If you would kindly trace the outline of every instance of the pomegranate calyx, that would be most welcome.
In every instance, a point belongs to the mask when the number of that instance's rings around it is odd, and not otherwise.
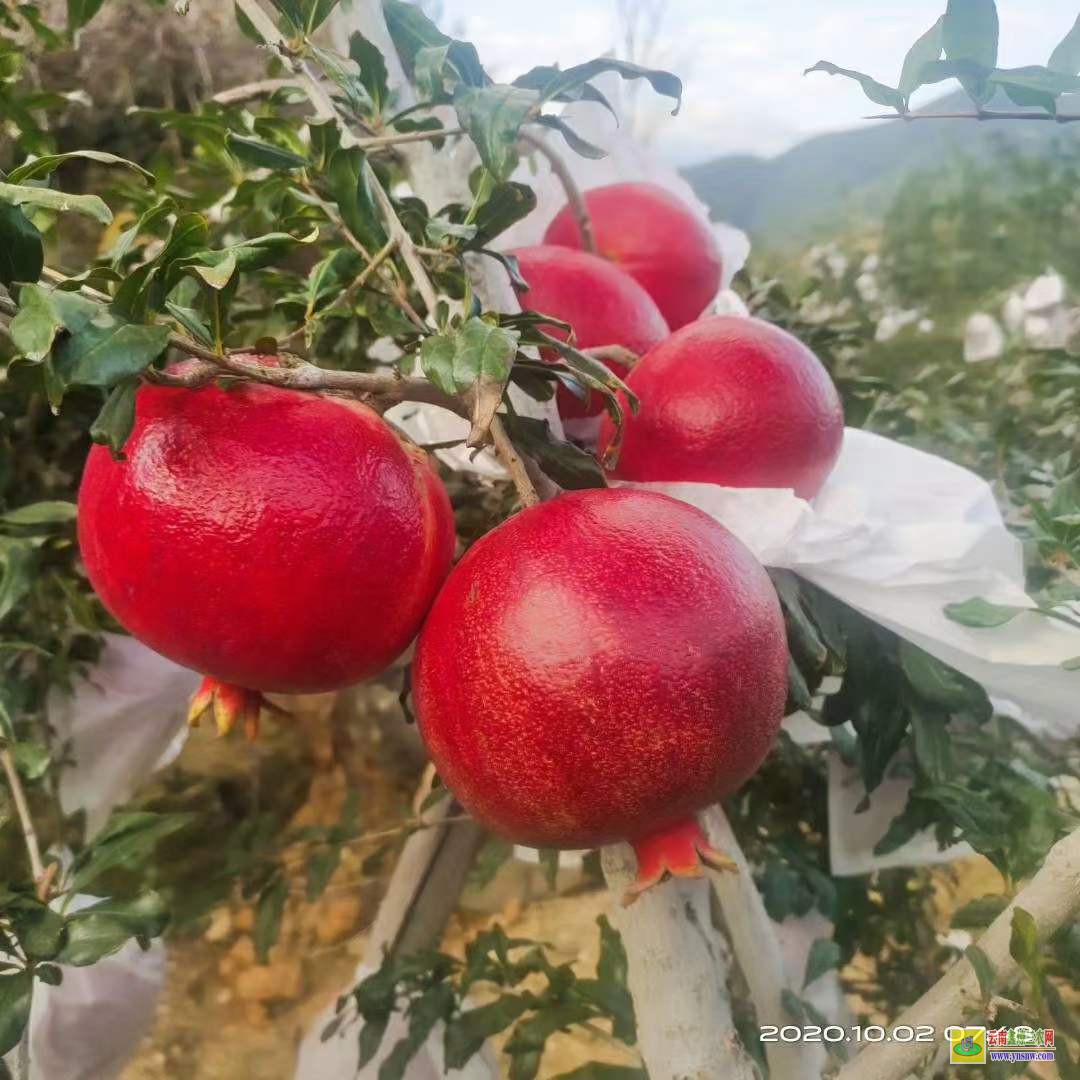
[[[637,860],[637,878],[624,894],[623,905],[629,907],[643,892],[671,877],[694,878],[703,876],[703,865],[718,871],[738,872],[736,863],[709,843],[696,818],[688,817],[672,826],[632,842]]]
[[[258,737],[261,710],[270,707],[261,692],[221,681],[207,675],[203,680],[198,690],[191,700],[187,721],[190,727],[198,727],[204,716],[212,716],[219,736],[226,736],[232,731],[238,722],[242,723],[245,737],[252,742]]]

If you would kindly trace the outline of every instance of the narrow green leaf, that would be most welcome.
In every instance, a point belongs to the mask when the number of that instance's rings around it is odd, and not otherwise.
[[[28,971],[24,970],[11,975],[0,976],[0,1056],[4,1055],[17,1046],[21,1039],[29,1018],[32,994],[32,976]]]
[[[288,883],[282,875],[277,874],[268,886],[264,888],[257,901],[255,917],[254,940],[257,957],[261,963],[267,964],[270,950],[277,940],[288,894]]]
[[[27,594],[32,584],[32,574],[36,559],[34,547],[28,542],[22,541],[6,541],[0,549],[0,560],[4,566],[0,577],[0,621],[8,616]]]
[[[102,7],[104,0],[67,0],[67,24],[69,34],[73,35],[90,21]]]
[[[312,902],[322,895],[340,860],[341,848],[337,845],[330,845],[313,853],[308,859],[306,867],[306,893],[308,901]]]
[[[44,263],[43,241],[40,233],[19,207],[0,200],[0,283],[9,288],[16,282],[36,282],[40,276]]]
[[[326,20],[338,4],[339,0],[304,0],[305,6],[305,16],[304,27],[307,35],[313,34]]]
[[[824,60],[805,70],[804,74],[822,72],[832,75],[839,75],[857,81],[861,86],[865,95],[874,103],[893,108],[902,113],[906,108],[906,97],[898,90],[887,86],[865,74],[851,69],[842,68],[831,62]]]
[[[1080,15],[1074,25],[1054,50],[1047,65],[1051,70],[1067,75],[1075,75],[1080,73]]]
[[[190,814],[161,814],[149,812],[129,812],[114,814],[105,830],[96,837],[93,843],[79,854],[73,868],[74,872],[71,885],[72,891],[83,891],[106,871],[116,867],[137,868],[145,862],[162,840],[188,826],[195,816]]]
[[[478,87],[459,85],[454,94],[454,105],[460,125],[472,139],[484,165],[498,182],[507,180],[518,160],[517,141],[522,124],[538,113],[541,101],[539,92],[496,83],[490,86]]]
[[[935,22],[933,26],[916,41],[909,51],[904,62],[898,85],[898,91],[906,99],[922,85],[922,71],[927,63],[940,59],[943,49],[943,31],[945,16],[943,15]]]
[[[214,348],[213,336],[209,328],[195,309],[166,301],[165,310],[177,320],[181,327],[199,343],[209,348]]]
[[[9,526],[30,527],[46,525],[65,524],[75,520],[77,512],[75,503],[55,500],[32,503],[0,515],[0,521]]]
[[[168,922],[168,911],[161,895],[150,890],[130,900],[109,898],[73,914],[68,918],[66,942],[58,957],[59,963],[77,966],[89,966],[118,951],[133,937],[146,940],[161,936]]]
[[[967,946],[965,954],[976,974],[983,999],[986,1003],[993,997],[996,977],[993,965],[985,953],[975,944]]]
[[[634,63],[609,57],[605,57],[592,60],[557,73],[541,90],[542,101],[549,101],[579,89],[597,75],[612,71],[627,80],[643,78],[649,83],[655,92],[673,99],[676,104],[671,114],[677,114],[681,106],[683,88],[681,80],[673,74],[664,70],[646,68]]]
[[[536,460],[541,469],[558,485],[567,490],[607,487],[605,473],[596,458],[573,443],[555,438],[547,421],[515,415],[508,415],[504,419],[509,434],[519,449]]]
[[[354,32],[349,38],[349,55],[359,68],[359,78],[371,101],[376,115],[380,116],[389,98],[389,81],[385,59],[378,47],[358,32]]]
[[[970,60],[992,70],[997,64],[999,33],[999,21],[995,0],[948,0],[942,31],[942,41],[946,58],[950,60]]]
[[[30,361],[39,362],[51,351],[56,335],[63,326],[50,301],[51,292],[37,285],[24,285],[19,292],[19,311],[10,323],[10,334],[17,350]]]
[[[307,159],[292,152],[270,143],[229,132],[226,136],[226,146],[238,159],[252,166],[277,170],[292,170],[307,167],[310,163]]]
[[[110,391],[101,410],[91,426],[89,433],[92,441],[109,447],[114,457],[119,458],[123,457],[123,448],[134,427],[136,410],[136,399],[139,383],[137,377],[121,382]]]
[[[328,177],[334,197],[345,223],[356,238],[370,250],[377,250],[386,243],[385,233],[371,186],[369,170],[364,153],[356,148],[338,149],[331,157],[328,169]]]
[[[536,206],[536,194],[530,186],[512,181],[494,185],[488,197],[478,210],[474,220],[476,230],[475,237],[465,246],[472,251],[488,247],[493,240],[512,225],[526,217]]]
[[[994,628],[1008,623],[1029,609],[1013,606],[994,604],[979,596],[966,601],[947,605],[944,610],[948,618],[962,625],[973,628]]]
[[[405,0],[383,0],[383,11],[391,38],[407,73],[411,74],[417,54],[425,47],[449,45],[451,39],[441,32],[418,6]]]
[[[444,1037],[444,1050],[446,1067],[453,1070],[462,1069],[482,1048],[487,1039],[503,1031],[520,1018],[529,1007],[528,998],[515,994],[505,994],[492,1002],[466,1011],[454,1018],[447,1024]]]
[[[562,117],[554,115],[539,115],[534,122],[560,132],[570,148],[580,155],[589,159],[598,160],[607,156],[607,151],[589,142],[577,134],[566,122]]]
[[[457,392],[454,376],[454,359],[457,349],[456,337],[450,334],[437,334],[425,338],[420,349],[421,368],[425,376],[439,389],[444,393],[452,395]]]
[[[132,170],[151,183],[156,182],[153,174],[138,164],[127,159],[110,153],[93,150],[77,150],[69,152],[45,155],[26,162],[9,173],[7,179],[9,183],[18,184],[24,181],[50,175],[60,164],[72,159],[81,159],[90,160],[100,164],[123,166]]]
[[[836,941],[826,938],[819,938],[812,943],[807,959],[804,980],[804,988],[809,986],[824,974],[839,967],[841,956],[841,947]]]
[[[0,201],[16,206],[36,206],[41,208],[60,212],[71,211],[89,216],[106,225],[112,221],[112,213],[106,204],[96,195],[78,195],[68,194],[45,187],[23,186],[0,182]]]
[[[953,914],[951,924],[955,928],[972,930],[985,928],[1004,911],[1008,904],[1008,898],[999,894],[989,894],[971,901],[963,906]]]

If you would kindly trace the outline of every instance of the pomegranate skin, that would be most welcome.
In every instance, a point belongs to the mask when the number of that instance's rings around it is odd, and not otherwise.
[[[758,768],[776,737],[785,704],[788,656],[782,615],[770,579],[748,550],[723,527],[693,507],[658,494],[630,489],[573,492],[519,514],[475,544],[449,577],[421,632],[414,668],[415,705],[421,733],[440,775],[466,809],[486,826],[523,844],[578,849],[655,834],[735,790]]]
[[[129,632],[159,653],[225,683],[260,691],[321,692],[355,683],[384,669],[409,645],[449,568],[455,544],[452,511],[445,491],[422,451],[406,445],[374,411],[355,402],[248,383],[226,390],[214,385],[198,389],[146,386],[137,394],[135,426],[125,448],[126,460],[116,462],[104,446],[91,449],[79,494],[79,540],[89,579],[107,608]]]
[[[836,464],[843,440],[844,422],[841,400],[829,376],[817,357],[795,337],[764,321],[733,316],[718,316],[700,320],[678,331],[636,365],[626,382],[642,401],[638,416],[627,415],[623,444],[614,475],[621,479],[644,482],[706,482],[728,487],[791,488],[803,499],[815,496]],[[600,433],[601,452],[610,444],[616,432],[606,417]]]
[[[722,278],[722,261],[714,233],[708,224],[678,197],[659,185],[641,182],[627,182],[596,188],[584,194],[600,255],[615,262],[640,283],[656,303],[673,331],[698,318],[718,293]],[[582,248],[580,229],[569,205],[559,212],[545,233],[544,243]]]
[[[523,310],[543,312],[570,324],[574,328],[577,348],[586,349],[620,344],[640,356],[668,337],[669,328],[652,299],[629,275],[605,260],[591,254],[562,247],[539,245],[514,250],[530,289],[518,293]],[[558,409],[563,419],[579,419],[599,415],[604,408],[601,394],[592,394],[586,404],[561,383],[557,392]],[[619,378],[625,378],[629,368],[616,362],[605,362]],[[566,331],[552,326],[548,332],[563,339],[567,337]],[[557,354],[552,349],[546,358],[557,359]]]

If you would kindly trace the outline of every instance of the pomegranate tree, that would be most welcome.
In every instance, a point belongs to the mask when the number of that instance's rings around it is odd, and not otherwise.
[[[79,495],[79,540],[88,575],[102,601],[125,628],[156,651],[209,676],[193,705],[194,718],[212,704],[220,726],[227,730],[239,715],[250,728],[256,723],[262,691],[309,693],[338,689],[380,672],[409,645],[448,570],[455,544],[453,518],[446,492],[423,451],[406,442],[370,408],[354,400],[244,383],[230,388],[146,386],[137,394],[135,423],[121,460],[103,446],[91,450]],[[239,357],[272,365],[273,357]]]
[[[455,569],[436,601],[419,640],[414,672],[417,715],[426,746],[441,776],[463,805],[483,824],[523,844],[580,849],[628,838],[639,851],[639,890],[668,874],[696,874],[700,856],[714,861],[693,814],[736,790],[761,765],[779,730],[787,687],[787,648],[781,610],[767,573],[736,538],[701,511],[662,495],[626,490],[572,493],[517,515],[477,543]]]

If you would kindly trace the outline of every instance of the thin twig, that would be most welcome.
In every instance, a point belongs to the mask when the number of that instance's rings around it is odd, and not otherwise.
[[[295,79],[265,79],[241,85],[218,92],[210,99],[216,104],[227,106],[244,103],[259,97],[268,96],[281,89],[294,88],[301,89]]]
[[[498,457],[512,480],[523,507],[528,508],[538,504],[540,499],[530,478],[524,462],[507,433],[500,417],[496,415],[491,421],[490,432]]]
[[[36,886],[40,889],[46,884],[46,872],[34,823],[24,789],[11,750],[6,747],[0,751],[0,763],[6,776],[22,831],[23,838],[30,864],[32,876]]]
[[[553,171],[560,181],[563,187],[581,234],[582,247],[587,251],[596,254],[598,250],[594,231],[586,200],[570,170],[561,156],[548,143],[545,139],[523,129],[518,137],[540,152],[548,161]]]
[[[1057,115],[1046,113],[1015,111],[982,111],[975,113],[893,113],[864,116],[863,120],[896,120],[909,121],[930,120],[1007,121],[1049,121],[1064,124],[1080,121],[1080,115]]]

